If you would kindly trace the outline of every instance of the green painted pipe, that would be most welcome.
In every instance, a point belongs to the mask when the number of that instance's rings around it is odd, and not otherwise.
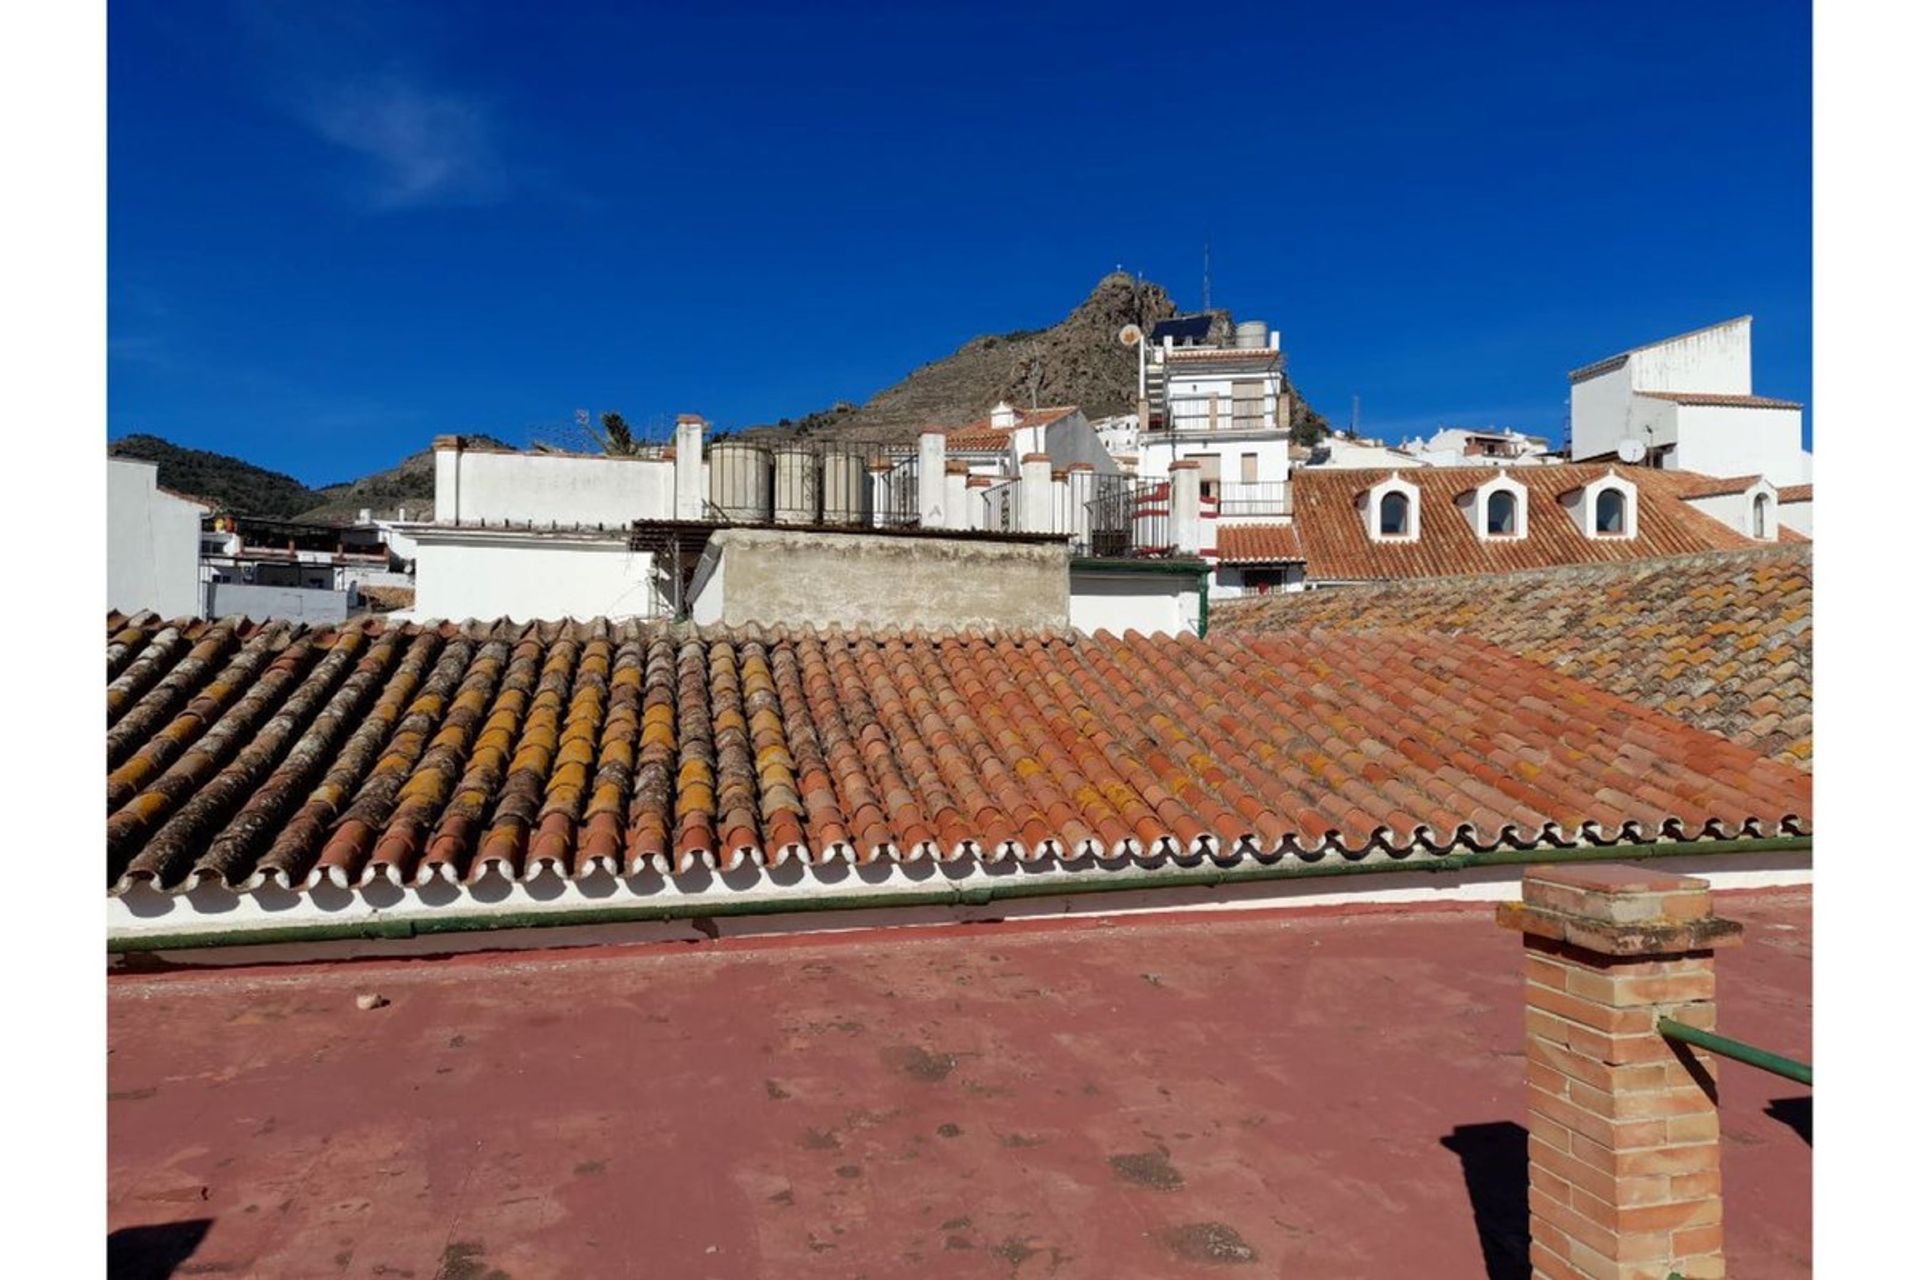
[[[242,931],[209,931],[108,938],[109,954],[249,945],[404,938],[431,934],[608,924],[651,923],[730,917],[909,907],[982,906],[997,901],[1122,891],[1220,887],[1279,880],[1419,871],[1442,873],[1479,867],[1695,856],[1733,857],[1778,852],[1811,852],[1812,837],[1777,837],[1764,839],[1714,840],[1561,849],[1470,852],[1404,861],[1349,862],[1332,853],[1313,863],[1287,858],[1277,864],[1230,868],[1214,866],[1157,873],[1148,878],[971,885],[874,894],[846,894],[681,904],[666,902],[570,909],[559,911],[364,919],[336,924],[321,923]]]
[[[1811,1087],[1813,1082],[1811,1065],[1708,1031],[1662,1016],[1657,1023],[1657,1030],[1666,1038],[1684,1042]]]

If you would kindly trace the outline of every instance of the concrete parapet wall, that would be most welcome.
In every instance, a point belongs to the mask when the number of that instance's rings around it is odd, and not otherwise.
[[[749,622],[857,626],[1044,628],[1068,625],[1067,547],[1063,544],[1007,543],[973,539],[734,528],[717,532],[709,545],[691,605],[695,622],[741,625]]]

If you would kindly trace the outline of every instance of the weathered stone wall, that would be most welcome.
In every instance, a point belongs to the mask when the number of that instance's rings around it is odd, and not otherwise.
[[[1009,543],[974,539],[727,528],[714,535],[695,581],[692,618],[701,623],[928,627],[1059,628],[1068,625],[1068,573],[1066,544]]]

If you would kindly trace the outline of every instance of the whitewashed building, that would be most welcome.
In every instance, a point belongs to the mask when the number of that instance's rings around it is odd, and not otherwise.
[[[1451,427],[1438,429],[1429,438],[1416,437],[1403,442],[1399,450],[1417,460],[1420,464],[1434,466],[1539,465],[1556,461],[1545,438],[1520,433],[1510,429],[1481,429]]]
[[[1213,339],[1213,316],[1181,316],[1158,323],[1140,346],[1140,394],[1145,416],[1138,433],[1136,475],[1165,478],[1176,461],[1192,461],[1198,465],[1202,500],[1219,505],[1220,513],[1269,518],[1286,512],[1291,404],[1279,334],[1260,321],[1242,321],[1224,343]]]
[[[1744,316],[1627,351],[1571,371],[1571,459],[1576,462],[1612,457],[1628,462],[1719,477],[1763,476],[1779,489],[1811,483],[1812,454],[1802,446],[1802,405],[1753,393],[1751,358],[1751,316]]]
[[[107,561],[108,607],[129,614],[151,609],[167,617],[184,617],[201,613],[200,553],[202,517],[211,514],[210,507],[159,487],[157,463],[111,456],[107,460]]]

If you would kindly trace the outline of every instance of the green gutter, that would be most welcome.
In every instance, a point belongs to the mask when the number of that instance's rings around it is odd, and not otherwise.
[[[1205,575],[1211,570],[1205,561],[1193,558],[1168,558],[1162,559],[1080,556],[1070,558],[1069,567],[1072,572],[1114,572],[1182,575],[1187,576]]]
[[[1288,857],[1277,864],[1227,868],[1211,866],[1122,879],[991,884],[871,894],[839,894],[751,900],[684,903],[642,903],[541,912],[373,918],[335,924],[290,925],[276,928],[153,934],[107,940],[110,955],[167,950],[330,941],[400,939],[434,934],[634,923],[910,907],[979,906],[1001,901],[1135,890],[1230,887],[1241,884],[1335,876],[1417,872],[1443,873],[1483,867],[1696,856],[1732,857],[1777,852],[1811,852],[1812,837],[1779,837],[1763,839],[1714,840],[1557,849],[1468,852],[1404,861],[1348,862],[1336,853],[1311,863]]]
[[[1662,1016],[1657,1023],[1657,1029],[1662,1036],[1696,1046],[1811,1087],[1814,1080],[1811,1065],[1705,1030]]]

